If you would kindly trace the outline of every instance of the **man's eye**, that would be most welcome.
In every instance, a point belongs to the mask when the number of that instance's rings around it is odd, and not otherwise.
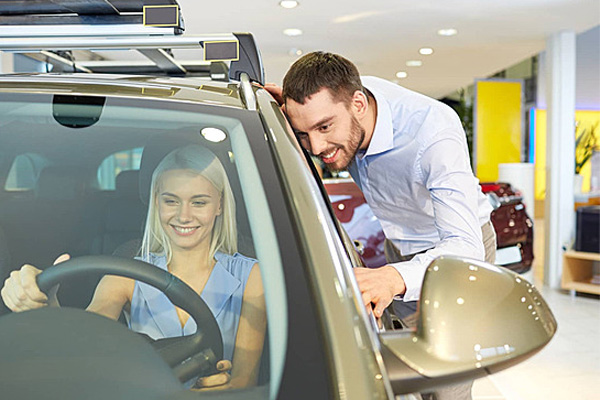
[[[321,132],[325,132],[328,131],[331,126],[331,124],[326,124],[328,125],[323,125],[319,127],[319,129]]]

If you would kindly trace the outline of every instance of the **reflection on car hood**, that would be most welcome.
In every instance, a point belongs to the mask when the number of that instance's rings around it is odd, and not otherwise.
[[[176,101],[187,101],[206,104],[239,108],[245,108],[238,94],[238,83],[212,81],[206,78],[190,78],[139,76],[135,75],[93,74],[93,76],[86,74],[13,74],[0,76],[0,91],[20,92],[76,94],[82,93],[109,96],[155,98],[161,99],[170,98]]]

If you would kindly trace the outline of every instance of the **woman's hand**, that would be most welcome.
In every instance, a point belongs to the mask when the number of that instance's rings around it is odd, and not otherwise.
[[[57,286],[50,291],[49,296],[40,291],[36,280],[37,276],[43,271],[29,264],[24,264],[19,271],[13,271],[5,282],[0,294],[6,306],[14,312],[20,312],[43,307],[54,303],[58,304],[56,297]],[[63,254],[55,260],[54,265],[70,259],[69,254]]]
[[[229,372],[233,366],[229,360],[222,360],[217,363],[217,370],[221,372],[213,375],[198,378],[193,389],[196,390],[221,390],[230,388],[230,380],[231,378]]]

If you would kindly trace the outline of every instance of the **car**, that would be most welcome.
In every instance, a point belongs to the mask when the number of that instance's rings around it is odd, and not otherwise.
[[[496,263],[517,273],[524,273],[530,270],[534,259],[533,248],[533,221],[527,213],[526,206],[523,201],[523,197],[519,191],[514,189],[510,183],[502,182],[481,182],[482,192],[487,195],[494,209],[491,215],[491,219],[497,236],[497,250]]]
[[[533,260],[533,220],[528,216],[522,195],[513,189],[509,183],[495,182],[482,182],[481,186],[483,193],[487,195],[494,209],[491,214],[490,218],[497,236],[497,252],[495,264],[521,274],[530,270]],[[362,193],[352,179],[348,177],[324,179],[324,184],[336,216],[353,240],[366,266],[375,268],[386,264],[384,249],[385,235],[380,224],[369,207]]]
[[[0,270],[4,277],[27,262],[43,269],[37,284],[45,291],[59,283],[61,306],[0,315],[0,391],[5,399],[123,398],[146,399],[396,399],[443,385],[472,380],[514,365],[541,350],[552,339],[558,324],[536,287],[512,272],[479,261],[448,257],[437,258],[428,268],[422,289],[418,328],[400,329],[387,317],[377,321],[364,305],[352,270],[363,266],[351,240],[336,218],[322,183],[275,100],[262,86],[264,79],[259,53],[250,34],[230,34],[189,37],[175,34],[120,36],[115,28],[98,27],[108,39],[93,34],[93,25],[63,36],[63,30],[24,25],[10,28],[0,42],[0,50],[25,53],[54,63],[52,73],[0,74]],[[243,389],[195,392],[181,383],[198,374],[210,374],[223,351],[214,316],[194,290],[165,271],[132,258],[139,248],[154,167],[171,150],[194,143],[212,150],[225,167],[236,200],[239,252],[258,260],[264,288],[267,322],[265,348],[256,369],[259,385]],[[195,319],[199,327],[193,335],[152,342],[128,329],[126,325],[83,310],[102,274],[124,275],[156,287]],[[141,50],[156,64],[122,63],[116,69],[127,73],[105,73],[117,64],[80,61],[62,51],[122,49],[127,46]],[[164,48],[192,47],[214,64],[177,62]],[[52,267],[57,255],[67,252],[73,259]],[[41,20],[17,15],[19,23]],[[42,13],[47,16],[52,6],[47,4]]]

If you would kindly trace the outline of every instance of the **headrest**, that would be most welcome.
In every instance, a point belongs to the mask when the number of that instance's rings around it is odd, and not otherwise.
[[[141,201],[147,206],[150,196],[150,190],[153,172],[163,158],[175,149],[192,144],[197,144],[206,146],[206,142],[199,133],[189,132],[177,132],[153,137],[146,145],[143,150],[140,167],[139,184],[140,193],[139,193]]]
[[[36,184],[35,191],[34,191],[36,198],[40,198],[52,200],[71,200],[83,195],[85,186],[82,177],[81,170],[70,167],[45,167],[41,172]]]
[[[139,178],[140,174],[138,170],[126,170],[119,173],[116,178],[116,193],[118,197],[133,198],[139,196]]]

